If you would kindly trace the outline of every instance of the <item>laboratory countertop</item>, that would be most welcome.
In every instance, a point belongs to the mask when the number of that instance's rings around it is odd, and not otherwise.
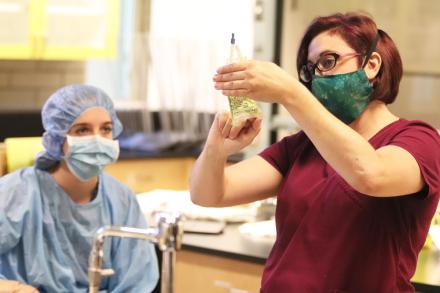
[[[179,150],[157,151],[149,151],[133,150],[121,149],[119,159],[126,159],[130,160],[132,159],[155,158],[167,158],[192,157],[196,158],[200,154],[200,150],[196,149],[188,150]]]
[[[223,233],[218,235],[196,234],[185,233],[183,239],[183,249],[203,253],[236,259],[260,264],[264,264],[273,244],[272,240],[260,239],[254,239],[240,233],[237,224],[228,224],[225,228]],[[426,249],[422,249],[418,261],[417,269],[412,281],[415,287],[418,292],[429,293],[440,292],[440,251]]]
[[[130,160],[154,158],[182,158],[189,157],[196,158],[200,155],[201,149],[172,150],[162,151],[150,151],[132,150],[122,149],[121,147],[119,158],[119,160]],[[244,153],[237,153],[239,154],[234,154],[228,157],[228,162],[232,162],[232,163],[241,161],[244,157]]]
[[[193,250],[195,251],[213,254],[215,255],[228,257],[261,264],[264,264],[273,244],[271,240],[264,241],[260,240],[254,240],[247,236],[240,233],[238,229],[239,225],[235,224],[228,224],[225,228],[222,234],[215,235],[207,234],[185,233],[183,239],[183,249]]]

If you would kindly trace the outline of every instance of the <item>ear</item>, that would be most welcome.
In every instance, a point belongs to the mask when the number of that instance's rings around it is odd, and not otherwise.
[[[373,52],[368,61],[364,69],[368,78],[370,81],[374,79],[377,75],[381,67],[382,61],[381,57],[378,52]]]

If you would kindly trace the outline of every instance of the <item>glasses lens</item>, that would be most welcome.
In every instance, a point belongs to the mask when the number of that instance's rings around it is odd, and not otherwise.
[[[305,65],[303,65],[300,70],[300,76],[299,76],[302,81],[306,83],[310,82],[311,78],[311,76],[310,71],[309,71],[307,66]]]
[[[337,55],[335,54],[329,54],[321,56],[317,63],[317,68],[322,72],[328,71],[334,68],[336,64],[337,59]]]

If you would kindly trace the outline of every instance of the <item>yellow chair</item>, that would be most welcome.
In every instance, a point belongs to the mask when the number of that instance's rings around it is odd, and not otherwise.
[[[6,147],[4,143],[0,143],[0,176],[3,176],[6,172]]]
[[[4,143],[6,167],[5,170],[7,174],[21,168],[33,165],[36,159],[36,155],[40,152],[44,150],[41,137],[18,137],[16,138],[9,138],[5,139]],[[0,163],[1,165],[1,158]]]

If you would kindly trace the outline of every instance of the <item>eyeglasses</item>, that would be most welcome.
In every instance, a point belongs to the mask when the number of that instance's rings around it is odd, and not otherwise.
[[[315,74],[317,69],[320,73],[332,70],[337,64],[338,59],[342,57],[351,57],[363,55],[359,53],[355,53],[339,54],[334,52],[330,52],[324,54],[320,56],[316,63],[309,62],[301,67],[300,72],[300,79],[305,83],[310,82]]]

